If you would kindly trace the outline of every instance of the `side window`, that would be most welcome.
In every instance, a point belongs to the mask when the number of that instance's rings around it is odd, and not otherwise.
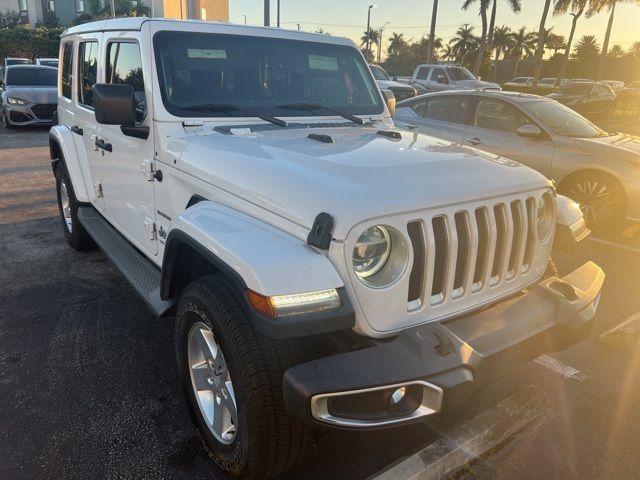
[[[524,125],[531,124],[535,124],[532,120],[513,105],[498,100],[490,99],[483,99],[478,102],[476,110],[474,125],[477,127],[500,131],[507,133],[515,133],[518,128]]]
[[[435,68],[431,76],[431,81],[436,82],[437,82],[439,77],[444,77],[446,80],[447,78],[446,74],[443,68]]]
[[[421,101],[413,102],[411,105],[411,107],[415,113],[421,117],[424,117],[424,114],[426,106],[426,101],[422,100]]]
[[[73,43],[63,43],[63,55],[61,71],[61,94],[66,98],[71,99],[72,95],[72,88],[73,48]]]
[[[609,92],[607,88],[599,85],[596,85],[593,89],[591,93],[592,95],[599,96],[605,96],[609,95]]]
[[[418,72],[416,78],[419,80],[427,80],[428,77],[431,69],[428,67],[421,67]]]
[[[437,97],[427,101],[423,108],[422,112],[415,111],[424,118],[441,121],[462,124],[466,123],[467,115],[469,107],[469,99],[464,97],[454,97]]]
[[[92,87],[97,83],[98,57],[98,41],[89,41],[80,43],[79,48],[79,66],[78,99],[79,103],[89,107],[93,107],[93,96]]]
[[[110,42],[107,47],[106,74],[106,83],[119,84],[127,84],[133,86],[136,103],[136,111],[137,121],[140,122],[144,119],[146,112],[146,101],[145,97],[143,72],[139,44],[132,42]]]

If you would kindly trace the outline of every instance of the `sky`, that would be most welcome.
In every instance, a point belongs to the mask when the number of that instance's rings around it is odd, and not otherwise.
[[[370,4],[378,4],[371,12],[371,28],[379,29],[385,22],[389,22],[384,31],[383,38],[386,44],[392,32],[403,33],[406,39],[418,39],[429,30],[433,0],[281,0],[281,24],[283,28],[297,29],[298,22],[302,30],[314,31],[319,27],[332,34],[351,38],[355,41],[361,37],[366,29],[367,9]],[[475,27],[475,33],[479,35],[481,27],[477,6],[473,6],[467,11],[461,10],[462,0],[439,0],[436,34],[447,43],[461,24],[468,23]],[[509,25],[513,30],[524,26],[537,32],[544,4],[544,0],[522,0],[523,8],[519,14],[512,14],[505,0],[498,0],[497,25]],[[634,42],[640,40],[640,7],[620,4],[616,8],[611,45],[618,43],[626,49]],[[243,23],[245,14],[249,25],[262,25],[264,0],[230,0],[230,22]],[[602,13],[590,19],[581,18],[576,32],[576,39],[583,35],[594,35],[602,45],[609,14]],[[546,27],[554,26],[554,33],[568,36],[572,18],[568,15],[553,17],[551,11]],[[272,26],[276,23],[276,0],[271,0],[271,12]]]

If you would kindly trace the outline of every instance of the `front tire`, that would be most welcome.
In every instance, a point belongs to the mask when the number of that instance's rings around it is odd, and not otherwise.
[[[71,247],[78,251],[86,251],[94,249],[96,246],[92,239],[78,220],[77,215],[77,211],[80,204],[76,199],[72,184],[65,164],[61,163],[56,170],[56,187],[59,211],[65,238]]]
[[[189,285],[182,294],[176,314],[176,349],[179,372],[191,415],[216,463],[228,474],[248,479],[270,479],[292,468],[302,456],[306,445],[307,432],[305,427],[285,413],[282,392],[282,374],[293,362],[293,353],[289,345],[268,339],[253,328],[236,295],[219,276],[211,276],[199,280]]]
[[[622,225],[626,214],[627,204],[625,193],[621,184],[614,178],[607,174],[595,171],[585,171],[572,175],[562,182],[559,191],[579,204],[584,216],[587,227],[594,231],[598,231],[610,227]]]

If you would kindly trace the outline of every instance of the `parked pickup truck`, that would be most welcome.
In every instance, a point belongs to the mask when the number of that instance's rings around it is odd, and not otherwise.
[[[61,36],[57,125],[50,130],[50,148],[62,226],[67,242],[78,251],[99,246],[122,272],[157,316],[174,316],[177,364],[189,408],[214,461],[228,474],[256,479],[272,478],[290,468],[302,456],[311,428],[375,429],[427,420],[464,402],[478,385],[551,349],[561,349],[582,339],[592,324],[605,274],[591,261],[564,277],[546,274],[557,223],[565,229],[581,220],[578,208],[558,200],[552,184],[537,172],[509,160],[394,127],[383,96],[358,48],[350,40],[324,35],[215,23],[129,18],[88,23],[68,29]]]
[[[425,64],[416,66],[411,80],[410,85],[422,87],[428,92],[434,92],[448,90],[468,90],[472,89],[493,90],[501,90],[501,87],[495,83],[482,81],[474,76],[469,70],[462,66],[451,64]]]

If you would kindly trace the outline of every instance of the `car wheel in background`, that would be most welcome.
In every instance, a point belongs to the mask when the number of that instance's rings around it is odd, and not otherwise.
[[[621,225],[626,215],[626,197],[622,185],[614,178],[606,173],[594,171],[579,172],[570,176],[561,183],[559,192],[577,202],[582,210],[588,228],[596,231]]]
[[[289,343],[269,339],[254,329],[241,304],[236,293],[223,278],[214,275],[192,282],[183,292],[177,309],[175,338],[178,369],[191,415],[216,463],[228,474],[246,479],[271,479],[290,469],[301,457],[307,444],[307,429],[297,420],[285,414],[282,390],[282,377],[285,370],[293,364],[294,354]]]

